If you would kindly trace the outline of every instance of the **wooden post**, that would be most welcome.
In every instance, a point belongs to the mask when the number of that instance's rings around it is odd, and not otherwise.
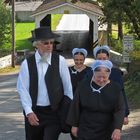
[[[126,67],[128,74],[130,71],[130,63],[127,63],[127,67]]]
[[[12,59],[11,63],[12,62],[11,66],[14,68],[15,66],[15,0],[12,0],[12,56],[11,61]]]

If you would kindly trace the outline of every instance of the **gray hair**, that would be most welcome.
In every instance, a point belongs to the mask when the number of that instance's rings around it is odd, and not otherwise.
[[[31,44],[33,44],[33,47],[37,47],[41,42],[40,40],[36,41],[35,41]]]

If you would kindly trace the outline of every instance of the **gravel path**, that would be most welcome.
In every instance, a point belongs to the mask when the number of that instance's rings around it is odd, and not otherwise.
[[[140,140],[140,109],[134,109],[132,110],[131,111],[129,117],[129,124],[125,126],[123,126],[122,140]]]

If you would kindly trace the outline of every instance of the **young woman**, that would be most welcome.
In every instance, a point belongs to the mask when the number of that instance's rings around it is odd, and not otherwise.
[[[87,58],[87,53],[86,49],[82,48],[75,48],[72,50],[72,54],[73,58],[75,64],[73,66],[69,67],[70,74],[72,83],[73,90],[73,94],[74,93],[78,84],[82,79],[86,77],[87,73],[91,70],[91,67],[89,67],[84,64],[85,60],[86,56]]]
[[[74,94],[77,87],[80,82],[86,77],[87,73],[90,73],[87,71],[89,71],[92,69],[84,64],[85,60],[86,56],[87,58],[87,53],[86,49],[82,48],[75,48],[72,50],[72,54],[73,58],[75,64],[73,66],[69,67],[69,68],[71,79],[73,91],[73,95]],[[72,140],[76,140],[78,139],[71,134],[71,136]]]

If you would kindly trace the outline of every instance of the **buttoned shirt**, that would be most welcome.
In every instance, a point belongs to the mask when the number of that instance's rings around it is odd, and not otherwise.
[[[38,90],[37,105],[40,106],[46,106],[50,105],[49,97],[48,96],[47,85],[46,85],[44,77],[48,68],[49,65],[51,65],[51,60],[52,54],[51,54],[47,57],[47,61],[45,62],[41,62],[41,57],[38,51],[36,51],[35,55],[35,59],[37,67],[38,75]],[[26,58],[22,63],[21,65],[19,74],[17,82],[17,89],[20,96],[21,101],[23,108],[25,111],[26,115],[32,112],[32,102],[29,91],[29,85],[30,81],[29,77],[29,73],[28,66]],[[71,99],[73,99],[72,87],[71,83],[70,76],[67,64],[65,58],[61,56],[59,56],[59,68],[60,76],[62,80],[64,92],[64,95],[68,96]]]

